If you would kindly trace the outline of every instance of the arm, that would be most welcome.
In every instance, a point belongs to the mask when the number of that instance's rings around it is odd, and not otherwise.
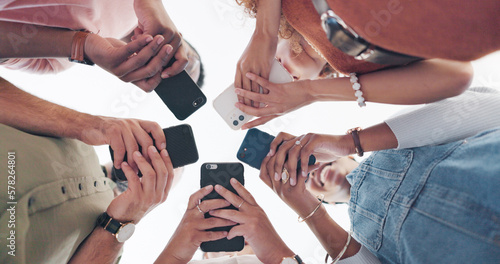
[[[435,59],[415,63],[402,67],[373,72],[358,76],[365,101],[392,104],[417,104],[433,102],[460,94],[468,87],[472,77],[472,70],[470,63],[450,61]],[[269,94],[261,94],[249,92],[241,89],[236,89],[236,93],[246,98],[267,104],[266,108],[253,108],[237,102],[236,106],[241,110],[252,115],[264,117],[264,119],[257,119],[245,128],[249,128],[269,121],[266,116],[284,114],[317,101],[353,101],[357,100],[348,77],[316,80],[306,80],[282,84],[272,83],[253,74],[248,74],[249,78],[256,81],[262,86],[270,90]]]
[[[137,224],[144,216],[154,208],[165,201],[171,187],[173,175],[173,169],[171,161],[166,150],[162,150],[159,154],[154,146],[147,148],[152,165],[138,152],[134,153],[133,158],[138,165],[143,175],[141,180],[129,165],[125,161],[122,165],[123,169],[128,181],[128,189],[113,200],[106,210],[109,216],[118,221],[123,223],[132,221]],[[68,263],[111,263],[115,262],[123,243],[119,243],[113,235],[98,225],[94,230],[80,245]]]
[[[19,89],[4,79],[0,78],[0,123],[10,126],[29,133],[40,135],[78,139],[90,145],[102,145],[107,144],[111,146],[115,152],[115,167],[119,168],[127,151],[131,167],[136,168],[132,153],[138,149],[138,145],[143,146],[143,155],[148,156],[146,148],[154,143],[149,135],[151,133],[159,150],[166,149],[166,139],[160,126],[154,122],[131,119],[121,119],[85,114],[41,99]]]
[[[125,81],[133,83],[146,91],[154,89],[161,79],[160,74],[162,67],[167,62],[166,57],[170,46],[159,46],[164,37],[160,36],[143,35],[128,44],[116,39],[101,37],[97,34],[90,34],[86,39],[84,53],[86,57],[107,71]],[[71,58],[71,48],[73,37],[76,32],[71,30],[11,22],[0,22],[0,59],[13,58]],[[26,28],[36,33],[26,36]]]
[[[253,80],[244,75],[248,72],[252,72],[268,80],[272,62],[276,53],[281,13],[281,0],[258,1],[258,10],[256,14],[256,25],[255,30],[245,50],[239,60],[237,64],[234,86],[240,88],[258,93],[260,92],[259,84]],[[239,101],[251,107],[251,100],[238,96]],[[259,103],[254,103],[253,107],[259,107]],[[264,93],[268,92],[266,89]]]

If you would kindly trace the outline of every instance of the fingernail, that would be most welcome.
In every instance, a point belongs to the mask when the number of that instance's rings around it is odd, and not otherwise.
[[[128,167],[126,166],[130,167],[127,162],[122,162],[120,165],[120,167],[123,166]]]
[[[161,75],[161,79],[162,77],[164,79],[169,77],[169,74],[165,73],[162,73]]]
[[[157,40],[157,44],[159,45],[164,41],[164,37],[160,35],[160,36]]]
[[[163,149],[161,152],[162,155],[166,157],[168,157],[169,156],[167,151],[165,150],[167,149]]]
[[[253,77],[251,73],[246,73],[246,77],[249,78]]]
[[[214,212],[214,210],[210,210],[209,213],[209,214],[213,214]]]
[[[213,186],[212,185],[208,185],[203,188],[207,190],[209,189]]]
[[[155,148],[157,147],[152,146],[148,147],[155,153],[156,153],[159,151]]]
[[[138,157],[141,157],[142,155],[139,151],[135,151],[134,154],[135,155]]]
[[[279,181],[280,179],[279,175],[276,171],[274,177],[275,181]]]
[[[227,236],[228,234],[227,230],[226,232],[225,230],[223,233],[224,236]]]
[[[267,155],[268,156],[273,156],[273,151],[271,148]]]
[[[173,47],[169,45],[168,45],[166,49],[167,54],[169,54],[173,51]]]
[[[239,103],[237,101],[237,104],[236,102],[234,106],[238,108],[239,108]]]
[[[294,178],[291,178],[290,180],[290,184],[291,186],[295,186],[295,182],[296,183]]]
[[[161,145],[161,149],[166,149],[166,143],[162,143]]]
[[[148,43],[152,41],[153,39],[153,37],[152,36],[148,36],[146,39],[147,44]],[[134,37],[132,37],[132,40],[134,40]]]
[[[223,188],[219,185],[216,185],[215,188],[216,190],[220,190]]]
[[[302,176],[305,177],[307,177],[307,172],[303,170],[302,172]]]
[[[241,94],[241,91],[237,89],[235,89],[235,92],[237,95]]]
[[[237,183],[237,180],[234,178],[232,178],[230,179],[231,183]]]

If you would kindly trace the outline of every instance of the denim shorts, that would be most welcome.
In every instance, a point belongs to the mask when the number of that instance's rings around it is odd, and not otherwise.
[[[375,152],[346,177],[352,186],[349,212],[355,238],[372,252],[384,263],[500,263],[500,129],[497,128],[460,141],[442,145],[399,150],[388,150]]]

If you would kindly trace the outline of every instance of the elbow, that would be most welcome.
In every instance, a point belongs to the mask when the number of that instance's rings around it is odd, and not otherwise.
[[[453,70],[449,79],[447,79],[451,82],[447,85],[448,89],[447,93],[448,97],[458,96],[464,92],[469,88],[473,78],[474,74],[473,68],[470,62],[452,62],[455,66]]]

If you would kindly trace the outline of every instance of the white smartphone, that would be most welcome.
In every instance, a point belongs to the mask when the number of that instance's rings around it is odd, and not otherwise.
[[[222,92],[218,97],[214,99],[213,106],[217,112],[232,129],[237,130],[241,128],[241,126],[251,120],[254,116],[245,113],[235,107],[236,102],[238,102],[238,98],[234,91],[234,84],[232,84]],[[272,65],[270,73],[269,81],[275,83],[285,83],[292,82],[293,78],[291,75],[280,62],[275,59]],[[261,94],[262,92],[262,86],[261,88]]]

